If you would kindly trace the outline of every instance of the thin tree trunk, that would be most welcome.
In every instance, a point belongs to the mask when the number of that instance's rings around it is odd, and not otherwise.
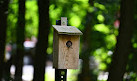
[[[83,40],[82,54],[81,57],[82,55],[82,61],[83,59],[82,66],[82,72],[79,74],[78,81],[90,81],[92,80],[91,77],[92,79],[91,74],[89,63],[90,59],[89,60],[91,49],[91,44],[90,46],[91,42],[91,37],[90,33],[91,35],[92,24],[93,23],[91,23],[93,19],[92,18],[92,13],[89,13],[88,11],[86,18],[86,23],[85,28],[83,33],[84,37],[83,35],[84,42]],[[93,0],[89,0],[90,7],[91,6],[93,6]]]
[[[1,81],[3,74],[3,68],[4,64],[3,66],[4,62],[4,56],[5,48],[6,40],[6,36],[7,22],[8,8],[9,0],[1,0],[0,3],[0,81]]]
[[[82,61],[83,59],[82,66],[82,71],[79,75],[79,77],[78,81],[91,81],[91,74],[89,66],[90,68],[89,63],[90,58],[89,60],[91,50],[90,49],[89,43],[90,45],[89,41],[90,39],[90,35],[89,35],[91,31],[91,26],[89,23],[88,26],[87,25],[84,33],[82,34],[86,35],[82,38],[84,39],[82,51]]]
[[[46,50],[48,46],[48,38],[50,26],[49,22],[50,24],[49,17],[49,0],[38,0],[39,14],[39,30],[38,37],[38,41],[36,45],[36,52],[34,60],[35,60],[34,63],[34,77],[33,81],[44,81],[45,72],[46,60],[46,54],[47,56]]]
[[[134,0],[130,1],[132,0],[122,0],[121,7],[121,15],[120,20],[121,24],[120,22],[119,34],[117,40],[116,48],[113,55],[112,59],[111,68],[110,66],[109,76],[107,81],[123,81],[123,77],[126,70],[127,60],[128,62],[128,57],[130,52],[131,40],[133,32],[134,22]]]
[[[25,0],[19,0],[19,6],[18,19],[16,31],[16,35],[17,39],[16,38],[17,48],[16,54],[16,58],[15,62],[16,60],[15,67],[16,67],[15,74],[15,81],[22,81],[22,74],[23,60],[24,52],[24,48],[23,44],[25,39],[25,32],[24,34],[25,30]]]

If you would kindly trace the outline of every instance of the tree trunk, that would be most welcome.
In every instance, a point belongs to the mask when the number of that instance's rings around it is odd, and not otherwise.
[[[89,43],[90,44],[89,42],[91,34],[90,36],[89,34],[91,31],[91,26],[89,23],[88,27],[87,25],[85,31],[87,31],[83,33],[84,35],[83,39],[84,39],[82,50],[82,54],[81,52],[82,56],[81,54],[83,62],[82,63],[82,71],[79,75],[79,77],[78,81],[91,81],[91,74],[89,66],[90,68],[89,63],[90,58],[89,60],[91,50],[90,49]]]
[[[110,68],[108,79],[107,81],[123,81],[123,77],[126,70],[127,60],[128,62],[128,56],[130,52],[131,40],[133,32],[134,22],[134,0],[130,1],[132,0],[122,0],[121,5],[121,15],[120,20],[121,24],[120,22],[119,34],[117,40],[116,48],[113,55],[112,60],[112,62]]]
[[[3,68],[4,64],[3,66],[4,62],[4,58],[5,48],[6,40],[6,36],[7,22],[8,8],[9,0],[1,0],[0,3],[0,81],[1,81],[3,74]]]
[[[90,46],[91,42],[91,37],[90,33],[91,35],[92,24],[93,23],[91,23],[93,19],[92,18],[92,13],[87,12],[86,21],[85,28],[83,33],[84,37],[83,35],[84,42],[83,40],[82,54],[81,52],[82,56],[81,54],[83,62],[82,63],[82,72],[79,74],[78,81],[91,81],[92,80],[90,68],[89,64],[90,58],[89,60],[91,49],[91,44]],[[91,6],[93,6],[93,0],[89,0],[90,7]]]
[[[50,24],[49,17],[49,0],[38,0],[39,14],[39,30],[38,37],[38,41],[36,45],[36,53],[34,59],[35,60],[34,63],[34,77],[33,81],[44,81],[45,72],[46,60],[46,54],[47,56],[46,50],[48,46],[48,38],[50,26],[49,22]]]
[[[17,36],[16,40],[17,48],[16,53],[15,59],[16,58],[15,62],[16,60],[15,65],[16,68],[15,73],[15,81],[22,81],[22,74],[23,60],[24,52],[24,48],[23,44],[25,39],[25,32],[24,34],[25,30],[25,0],[19,0],[19,4],[18,19],[16,31],[16,38]]]

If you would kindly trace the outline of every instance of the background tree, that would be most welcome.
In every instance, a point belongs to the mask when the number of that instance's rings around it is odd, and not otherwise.
[[[5,48],[6,40],[6,34],[7,24],[7,20],[8,10],[9,0],[0,0],[0,16],[1,14],[0,19],[0,36],[1,34],[0,39],[0,81],[2,80],[3,73],[4,59]]]
[[[137,56],[137,49],[136,51],[137,45],[137,23],[136,24],[135,22],[134,35],[133,33],[132,44],[132,50],[130,51],[132,51],[130,55],[129,54],[129,59],[128,63],[127,67],[128,65],[127,69],[126,73],[127,71],[127,75],[126,79],[133,81],[136,81],[137,77],[136,78],[137,74],[136,71],[137,73],[137,58],[136,60]],[[135,13],[137,13],[137,11],[135,9],[137,9],[137,1],[135,0],[134,3],[135,1],[134,5],[136,6],[134,6]],[[134,18],[136,23],[137,22],[137,18],[136,19],[137,14],[135,14],[134,13]]]
[[[39,16],[39,28],[38,37],[38,41],[36,45],[36,51],[34,59],[34,77],[33,81],[44,81],[45,71],[46,62],[46,58],[47,54],[46,51],[48,47],[48,38],[50,26],[49,15],[49,0],[38,0],[38,4]]]
[[[23,45],[25,38],[25,0],[19,0],[18,4],[19,3],[18,19],[16,31],[16,41],[17,47],[15,59],[15,68],[16,66],[15,75],[15,81],[22,81],[22,72],[23,68],[22,70],[23,66],[23,62],[24,50],[24,45]]]
[[[130,1],[131,0],[122,0],[121,3],[120,19],[120,23],[119,34],[117,38],[117,42],[114,54],[113,53],[112,61],[109,73],[109,76],[107,81],[123,81],[123,77],[126,70],[126,66],[128,61],[128,55],[130,54],[131,46],[131,40],[133,32],[134,24],[134,0]]]
[[[89,64],[90,60],[91,46],[91,35],[92,37],[91,33],[93,25],[93,12],[87,12],[86,19],[85,17],[86,23],[85,21],[85,26],[83,34],[84,35],[83,38],[84,39],[83,42],[82,52],[81,55],[82,53],[81,57],[83,61],[82,64],[82,70],[80,74],[79,75],[79,80],[77,81],[92,81],[91,77],[92,79],[90,69],[90,62]],[[93,7],[93,3],[94,5],[93,1],[94,0],[89,0],[89,5]]]

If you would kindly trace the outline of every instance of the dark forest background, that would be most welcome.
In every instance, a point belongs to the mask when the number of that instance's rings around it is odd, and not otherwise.
[[[53,39],[53,30],[52,25],[56,25],[56,20],[60,20],[61,17],[68,17],[68,25],[77,27],[79,29],[84,33],[80,38],[80,57],[79,63],[80,61],[79,69],[75,70],[68,70],[68,81],[137,81],[137,22],[137,1],[135,0],[0,0],[0,81],[54,81],[54,73],[52,68],[46,69],[48,67],[52,67]],[[25,73],[24,70],[29,68],[33,69],[30,75]],[[27,77],[31,75],[33,77]],[[27,70],[28,72],[31,70]]]

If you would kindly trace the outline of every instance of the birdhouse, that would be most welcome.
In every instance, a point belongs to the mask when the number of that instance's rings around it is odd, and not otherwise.
[[[53,43],[53,67],[57,69],[76,69],[78,68],[79,58],[79,53],[80,39],[80,35],[82,35],[82,32],[77,28],[73,26],[67,26],[67,19],[63,17],[61,20],[61,25],[53,25],[54,32]]]

